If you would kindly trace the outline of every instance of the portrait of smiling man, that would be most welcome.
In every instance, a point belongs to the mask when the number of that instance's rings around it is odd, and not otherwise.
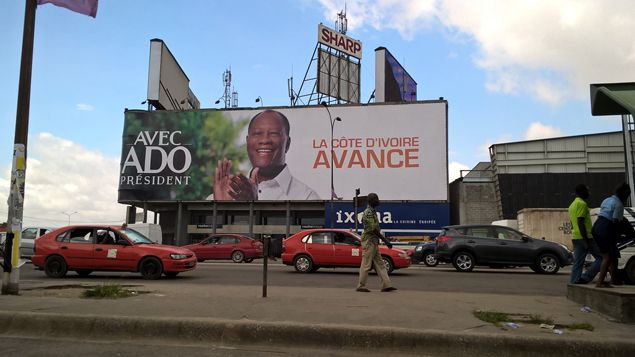
[[[249,123],[246,141],[247,151],[252,167],[248,177],[239,172],[232,175],[230,171],[232,164],[231,160],[224,159],[219,161],[215,170],[213,193],[208,199],[224,200],[320,200],[315,191],[293,176],[286,162],[286,154],[291,146],[290,127],[289,122],[285,115],[277,111],[271,110],[266,110],[255,115]]]

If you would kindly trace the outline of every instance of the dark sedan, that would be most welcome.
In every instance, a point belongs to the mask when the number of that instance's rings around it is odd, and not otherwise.
[[[539,239],[532,238],[520,232],[508,227],[491,225],[457,225],[444,227],[437,239],[436,253],[439,261],[452,263],[457,271],[466,272],[472,271],[475,266],[528,266],[537,273],[556,274],[560,268],[572,264],[572,254],[565,245]]]

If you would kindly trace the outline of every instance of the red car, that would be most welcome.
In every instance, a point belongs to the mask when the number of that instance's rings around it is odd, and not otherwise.
[[[230,259],[237,263],[245,262],[248,263],[252,262],[254,259],[263,257],[263,244],[260,242],[248,237],[236,234],[217,234],[209,236],[199,243],[187,245],[182,247],[194,252],[198,261],[202,262],[206,260],[223,259]]]
[[[31,260],[36,267],[44,270],[47,276],[53,278],[61,278],[65,276],[68,270],[73,270],[83,277],[94,271],[123,271],[140,272],[144,279],[159,279],[163,273],[168,277],[174,277],[181,272],[192,270],[196,267],[196,257],[192,251],[179,247],[157,244],[133,229],[122,226],[67,226],[45,234],[35,241],[34,254]]]
[[[305,273],[313,272],[322,267],[360,267],[362,258],[361,238],[353,232],[342,229],[308,229],[297,233],[283,241],[282,262],[287,265],[293,265],[298,272]],[[408,268],[411,263],[410,258],[405,251],[398,249],[390,249],[381,244],[380,253],[389,274],[395,269]]]

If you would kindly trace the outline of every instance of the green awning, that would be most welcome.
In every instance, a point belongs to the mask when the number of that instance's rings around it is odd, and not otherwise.
[[[590,84],[592,113],[593,116],[612,115],[631,115],[635,116],[635,83],[616,83],[594,84]]]

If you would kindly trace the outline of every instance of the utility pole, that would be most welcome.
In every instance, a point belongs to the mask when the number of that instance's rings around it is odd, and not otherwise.
[[[11,247],[10,258],[10,264],[5,264],[2,282],[2,294],[10,294],[15,295],[19,294],[19,276],[20,260],[19,249],[22,226],[25,189],[28,126],[29,122],[30,95],[36,7],[36,0],[25,0],[25,13],[19,84],[13,154],[13,158],[8,205],[7,233],[7,247]]]

